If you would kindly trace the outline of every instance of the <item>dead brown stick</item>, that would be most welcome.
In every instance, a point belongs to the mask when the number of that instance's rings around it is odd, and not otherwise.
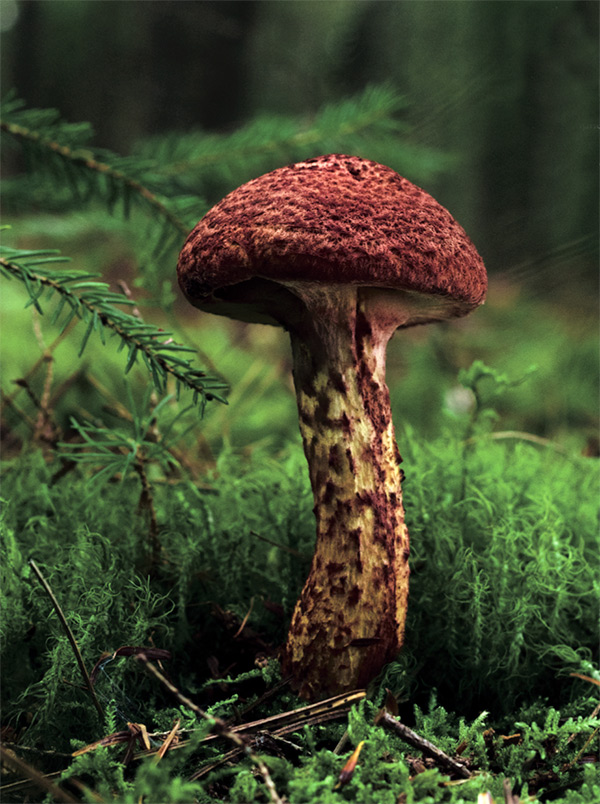
[[[14,394],[9,396],[4,391],[0,391],[2,403],[0,409],[2,412],[7,407],[11,410],[33,431],[35,430],[35,422],[29,415],[18,407],[12,398]]]
[[[17,781],[0,784],[0,801],[11,801],[10,797],[15,793],[21,793],[31,787],[33,783],[30,778],[22,778]],[[63,771],[58,771],[54,772],[43,774],[43,775],[46,780],[59,779]],[[24,797],[20,796],[17,800],[21,801]],[[21,749],[22,749],[22,746],[17,746]]]
[[[55,801],[67,804],[78,804],[78,799],[65,790],[56,785],[38,771],[12,752],[0,746],[0,756],[3,764],[11,769],[22,777],[26,779],[37,788],[52,796]]]
[[[340,717],[342,714],[346,714],[350,707],[345,710],[337,709],[329,712],[325,711],[316,714],[306,719],[302,720],[300,724],[296,723],[289,723],[271,731],[257,731],[255,727],[249,734],[256,740],[260,739],[261,735],[270,737],[274,739],[281,738],[285,735],[289,734],[307,726],[316,726]],[[203,766],[190,777],[190,781],[194,781],[201,778],[227,762],[238,759],[241,754],[241,749],[232,749],[217,760]],[[247,724],[253,726],[256,724]]]
[[[365,697],[364,691],[344,696],[336,696],[340,699],[346,697],[346,703],[332,708],[325,708],[320,704],[312,705],[322,707],[315,711],[312,707],[306,707],[266,718],[229,727],[230,731],[247,739],[261,734],[265,734],[276,739],[304,728],[324,724],[347,714],[353,704]],[[128,739],[128,730],[109,735],[66,756],[77,756],[99,748],[122,743]],[[238,757],[244,752],[240,747],[229,752],[217,761],[203,767],[189,779],[193,780],[199,778],[225,762]],[[148,750],[142,750],[135,753],[132,759],[137,760],[158,755],[160,748]],[[190,740],[181,740],[175,744],[170,744],[169,751],[175,751],[189,746]],[[202,745],[222,738],[222,734],[209,734],[198,743]],[[151,733],[149,736],[158,739],[164,739],[170,737],[171,732]],[[303,713],[306,708],[313,711],[308,716]],[[181,729],[179,733],[188,733],[191,729]],[[330,704],[327,700],[321,704]],[[281,724],[274,728],[276,723]]]
[[[461,763],[449,756],[432,743],[422,737],[384,710],[382,710],[376,717],[376,724],[382,725],[394,732],[404,741],[435,761],[448,770],[465,779],[471,778],[471,772]]]
[[[559,444],[548,439],[523,431],[496,431],[484,437],[493,440],[499,440],[512,439],[526,441],[545,447],[550,448],[562,454],[567,455],[567,450]],[[480,440],[480,437],[472,437],[467,440],[467,443],[472,444]]]
[[[160,559],[161,545],[158,534],[158,522],[151,484],[146,473],[144,456],[140,447],[138,447],[133,468],[140,480],[142,488],[140,496],[138,509],[140,513],[144,510],[148,511],[149,519],[149,527],[148,532],[152,556],[151,561],[153,566],[157,565]]]
[[[255,537],[266,543],[276,547],[289,554],[308,561],[312,558],[306,554],[270,539],[251,529],[249,534]]]
[[[72,647],[86,687],[89,692],[95,707],[102,721],[105,718],[102,707],[97,697],[81,655],[78,645],[59,604],[50,587],[33,559],[28,562],[37,577],[49,598],[52,604],[70,643]]]
[[[336,719],[348,712],[352,706],[365,698],[366,692],[361,689],[353,692],[342,694],[320,702],[250,722],[233,725],[225,724],[230,732],[245,736],[252,735],[260,731],[266,731],[274,736],[282,736],[301,729],[305,726],[311,726]],[[220,733],[205,736],[201,742],[206,743],[219,739]],[[183,741],[173,748],[183,747],[188,741]],[[161,736],[153,733],[152,737]]]
[[[353,705],[365,698],[366,692],[361,689],[353,692],[336,696],[327,700],[257,720],[233,725],[225,723],[228,730],[246,739],[255,737],[259,733],[267,734],[274,738],[279,738],[308,726],[309,727],[332,721],[346,715]],[[74,756],[105,746],[121,742],[127,738],[127,732],[119,732],[97,741],[73,753]],[[190,780],[199,778],[225,762],[238,757],[243,753],[242,749],[235,748],[216,762],[203,766]],[[134,756],[134,760],[157,755],[159,748],[137,752]],[[199,743],[203,745],[223,738],[220,733],[206,735]],[[170,747],[170,751],[179,750],[189,745],[189,740],[181,740]],[[168,732],[152,733],[151,737],[164,740],[169,734]],[[283,681],[274,687],[274,691],[285,685],[288,681]],[[182,729],[179,734],[188,733],[190,729]]]
[[[179,730],[180,720],[177,720],[174,724],[169,734],[154,757],[154,762],[157,763],[164,756],[171,746],[177,734],[178,728]]]
[[[144,655],[140,653],[139,660],[143,661],[150,673],[167,689],[175,696],[180,703],[204,720],[210,722],[214,731],[221,736],[233,743],[239,749],[255,764],[262,776],[273,804],[284,804],[278,793],[266,765],[253,750],[246,740],[228,728],[224,721],[219,718],[211,716],[199,707],[192,701],[181,693]]]

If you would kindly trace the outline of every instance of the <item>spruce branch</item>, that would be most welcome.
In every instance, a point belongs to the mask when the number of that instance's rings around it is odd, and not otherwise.
[[[315,115],[309,124],[302,118],[275,116],[258,117],[231,134],[220,136],[198,132],[149,140],[142,144],[141,155],[152,156],[157,160],[159,175],[167,176],[196,175],[211,167],[243,163],[263,156],[276,155],[289,159],[301,154],[346,148],[353,151],[366,137],[372,145],[373,140],[394,137],[395,147],[401,147],[397,139],[398,132],[406,131],[406,125],[397,118],[398,112],[406,106],[405,100],[389,86],[370,86],[358,95],[338,102],[325,104]]]
[[[78,354],[81,356],[93,331],[98,332],[103,342],[107,331],[120,339],[118,350],[128,349],[125,373],[129,372],[140,357],[151,375],[156,390],[163,395],[169,376],[175,380],[177,396],[182,388],[193,391],[193,404],[199,403],[203,413],[207,401],[214,399],[227,403],[223,394],[227,386],[221,379],[207,375],[204,371],[193,366],[189,355],[195,353],[194,349],[174,342],[172,334],[119,309],[116,305],[136,306],[134,300],[110,290],[108,284],[97,280],[98,275],[53,267],[58,263],[68,262],[67,258],[52,250],[20,250],[0,245],[0,271],[9,278],[15,277],[25,284],[29,297],[26,307],[32,305],[43,315],[42,298],[46,292],[59,295],[58,304],[52,316],[52,323],[60,323],[63,331],[76,318],[87,324]]]
[[[207,173],[233,167],[255,172],[272,164],[274,158],[280,164],[320,153],[335,152],[355,153],[361,151],[374,158],[383,151],[418,168],[424,173],[439,169],[447,160],[439,154],[422,146],[416,146],[408,141],[408,125],[397,116],[407,105],[405,99],[390,86],[369,86],[358,95],[337,102],[324,104],[308,123],[306,118],[270,115],[259,116],[230,134],[223,136],[196,131],[151,138],[141,143],[137,149],[139,156],[156,160],[158,176],[175,178],[194,189],[205,180]]]
[[[20,144],[30,169],[50,173],[53,179],[69,187],[76,200],[87,201],[95,197],[102,199],[112,212],[120,201],[124,217],[128,218],[132,202],[136,201],[163,220],[172,237],[187,235],[196,216],[199,199],[174,195],[172,187],[156,181],[156,163],[152,160],[144,160],[137,157],[122,157],[106,149],[91,148],[88,144],[93,132],[88,123],[71,124],[63,120],[55,109],[26,109],[24,103],[10,94],[0,105],[0,130]]]
[[[149,388],[146,392],[141,410],[137,410],[131,390],[126,387],[130,409],[127,433],[118,427],[107,428],[91,422],[84,424],[71,417],[71,426],[82,440],[78,442],[58,443],[62,459],[70,463],[91,464],[99,468],[91,479],[97,482],[101,478],[107,479],[119,474],[123,480],[131,470],[139,477],[141,488],[137,513],[147,512],[149,516],[148,535],[152,567],[158,562],[161,548],[157,513],[154,502],[153,487],[147,472],[147,464],[157,463],[167,474],[179,464],[169,448],[170,437],[174,423],[191,408],[181,410],[167,426],[164,435],[158,430],[157,423],[159,414],[174,398],[170,395],[154,405],[154,394]]]

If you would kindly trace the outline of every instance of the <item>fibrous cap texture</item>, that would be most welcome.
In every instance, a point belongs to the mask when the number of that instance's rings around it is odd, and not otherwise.
[[[240,186],[212,208],[191,232],[181,252],[178,267],[179,282],[189,301],[200,307],[221,289],[257,278],[285,284],[298,281],[327,285],[350,285],[399,289],[459,303],[452,314],[459,315],[484,302],[487,285],[486,271],[479,254],[461,226],[430,195],[388,167],[358,157],[333,154],[282,167]]]

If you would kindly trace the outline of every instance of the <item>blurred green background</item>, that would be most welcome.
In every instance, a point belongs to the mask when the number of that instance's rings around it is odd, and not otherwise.
[[[323,104],[354,95],[369,85],[388,85],[404,97],[401,171],[443,203],[467,230],[485,260],[491,279],[488,304],[464,322],[401,333],[390,345],[389,378],[399,428],[405,420],[429,437],[440,432],[440,410],[452,415],[460,400],[454,388],[458,371],[478,356],[516,379],[536,364],[538,372],[508,395],[500,426],[571,441],[577,450],[595,451],[598,375],[597,121],[598,117],[598,3],[581,0],[519,0],[396,2],[333,0],[162,2],[55,0],[51,2],[2,0],[2,90],[14,88],[29,106],[56,107],[68,121],[90,121],[96,133],[94,144],[126,155],[153,136],[171,136],[174,141],[197,128],[218,135],[233,132],[260,114],[290,116],[309,123]],[[287,341],[281,332],[262,327],[248,327],[198,315],[182,303],[175,288],[175,313],[202,346],[203,357],[232,382],[231,406],[210,411],[204,434],[242,447],[265,439],[277,447],[296,429]],[[102,272],[110,280],[137,275],[137,259],[127,227],[108,222],[106,212],[48,216],[40,208],[26,211],[4,210],[19,242],[39,247],[54,246],[75,257],[75,267]],[[7,380],[22,375],[39,354],[29,315],[21,313],[24,296],[12,284],[3,291],[4,320],[10,333],[4,373]],[[212,203],[250,175],[233,174],[192,188]],[[93,358],[95,372],[118,385],[120,365],[101,349]],[[18,152],[3,150],[5,176],[17,175],[22,167]],[[362,141],[360,156],[383,160],[376,142]],[[174,285],[175,254],[161,265],[161,278]],[[265,170],[290,160],[276,151],[266,159]],[[62,362],[72,373],[78,343]],[[11,349],[15,336],[32,348]]]
[[[393,2],[333,0],[162,2],[63,0],[18,2],[2,1],[2,90],[14,87],[29,105],[58,108],[69,121],[90,120],[97,133],[97,144],[124,153],[138,140],[151,134],[200,126],[210,130],[232,129],[258,112],[311,115],[324,103],[363,89],[366,84],[388,82],[409,99],[406,116],[413,141],[457,158],[449,168],[429,182],[427,189],[454,213],[479,247],[490,269],[543,279],[556,293],[595,274],[593,239],[597,231],[598,3],[585,0],[521,0]]]

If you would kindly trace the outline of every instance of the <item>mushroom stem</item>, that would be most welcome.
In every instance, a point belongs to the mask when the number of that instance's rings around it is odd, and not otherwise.
[[[313,699],[364,686],[396,655],[402,643],[407,604],[409,540],[402,507],[400,458],[394,434],[388,389],[385,382],[385,348],[398,322],[392,325],[366,291],[352,287],[332,293],[327,288],[304,302],[312,314],[302,318],[302,325],[290,328],[300,426],[314,496],[317,527],[316,546],[309,575],[295,609],[284,653],[284,672],[291,675],[302,697]]]

